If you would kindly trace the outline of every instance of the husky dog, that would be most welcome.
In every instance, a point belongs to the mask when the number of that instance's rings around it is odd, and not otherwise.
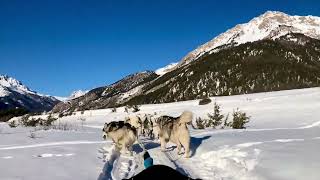
[[[138,114],[139,119],[140,117],[141,123],[141,131],[143,136],[149,136],[150,138],[154,138],[153,129],[154,124],[151,119],[152,119],[153,115],[149,114]]]
[[[178,154],[180,154],[181,149],[181,145],[184,147],[185,151],[185,155],[188,159],[190,156],[190,137],[188,129],[186,124],[192,121],[193,116],[192,112],[186,111],[179,116],[180,117],[163,116],[159,117],[156,121],[158,127],[159,133],[159,137],[161,145],[161,151],[165,151],[166,147],[166,143],[170,141],[171,142],[175,143],[177,146]]]
[[[103,137],[105,140],[108,136],[109,137],[112,139],[116,146],[117,150],[126,152],[130,152],[131,155],[132,153],[132,146],[135,142],[137,139],[137,133],[136,128],[127,123],[126,123],[123,121],[118,121],[120,122],[115,122],[105,123],[103,130]]]
[[[141,133],[142,135],[142,122],[139,116],[135,115],[131,115],[131,116],[125,118],[125,122],[128,123],[135,128],[136,128],[138,135],[137,133],[138,137]]]

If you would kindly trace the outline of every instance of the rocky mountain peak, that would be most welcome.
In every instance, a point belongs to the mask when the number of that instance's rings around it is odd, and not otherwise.
[[[187,64],[192,61],[199,58],[202,55],[206,53],[213,53],[219,51],[219,47],[230,45],[235,46],[249,42],[252,42],[265,39],[274,39],[284,35],[288,33],[300,33],[315,39],[320,39],[320,17],[312,16],[293,16],[277,11],[268,11],[263,14],[253,19],[247,23],[239,24],[223,33],[219,35],[210,41],[200,46],[196,49],[192,51],[188,54],[180,61],[179,66]]]

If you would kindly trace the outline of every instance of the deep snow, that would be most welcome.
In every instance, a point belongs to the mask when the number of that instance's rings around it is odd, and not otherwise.
[[[175,144],[169,144],[167,152],[161,152],[158,142],[143,138],[141,140],[153,158],[156,164],[164,164],[174,168],[183,173],[195,178],[214,179],[320,179],[320,157],[318,153],[320,146],[320,88],[305,89],[212,98],[220,104],[224,113],[230,113],[238,107],[252,117],[247,130],[218,129],[194,130],[190,128],[190,132],[192,139],[192,156],[189,160],[180,155],[176,155]],[[10,128],[5,124],[0,124],[0,179],[28,179],[32,180],[43,179],[104,179],[129,177],[143,170],[142,157],[142,149],[136,144],[134,148],[135,154],[131,157],[127,155],[121,155],[114,151],[110,140],[104,141],[101,136],[101,128],[106,121],[121,120],[128,115],[123,108],[118,108],[116,113],[112,113],[110,109],[87,111],[82,115],[79,111],[76,115],[61,118],[59,122],[73,124],[73,130],[67,131],[52,130],[46,131],[42,130],[34,132],[35,138],[29,137],[34,129],[21,127],[15,128]],[[159,116],[163,114],[177,116],[184,110],[191,110],[195,115],[205,117],[207,112],[212,112],[213,104],[198,106],[198,100],[182,102],[150,105],[142,105],[140,113],[150,113],[157,112]],[[82,128],[80,118],[86,118]]]

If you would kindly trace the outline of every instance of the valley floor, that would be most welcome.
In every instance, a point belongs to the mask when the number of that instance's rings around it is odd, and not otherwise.
[[[224,114],[230,113],[238,107],[250,115],[251,119],[246,130],[218,129],[194,130],[190,128],[192,157],[188,159],[176,154],[175,144],[168,144],[166,152],[161,152],[159,142],[144,138],[140,138],[146,148],[154,159],[154,163],[167,165],[187,175],[195,178],[210,179],[300,179],[316,180],[320,178],[320,158],[318,154],[320,147],[320,88],[305,89],[213,98],[212,99],[220,103]],[[142,150],[138,145],[134,145],[134,156],[121,155],[114,151],[110,140],[103,141],[101,130],[104,122],[123,120],[128,114],[124,112],[123,108],[118,108],[117,112],[112,113],[110,109],[89,111],[85,111],[83,115],[79,112],[75,115],[64,117],[58,120],[61,123],[68,123],[71,130],[66,131],[56,130],[40,130],[36,131],[32,128],[19,127],[10,129],[6,124],[0,124],[0,179],[7,180],[24,179],[28,180],[53,179],[118,179],[131,177],[143,170]],[[151,113],[155,112],[159,114],[177,116],[184,110],[194,111],[195,117],[205,117],[207,113],[213,111],[213,103],[207,105],[199,106],[197,101],[180,102],[164,104],[142,105],[140,113]]]

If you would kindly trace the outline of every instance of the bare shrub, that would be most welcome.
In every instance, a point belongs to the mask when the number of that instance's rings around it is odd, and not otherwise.
[[[86,121],[86,118],[82,117],[81,117],[77,120],[81,121],[81,125],[82,129],[83,129],[85,121]]]
[[[48,116],[46,121],[45,122],[44,126],[50,126],[54,123],[53,122],[57,120],[57,118],[53,117],[52,114],[48,114],[50,115]]]
[[[15,122],[17,121],[10,121],[8,124],[10,128],[15,128],[19,125]]]
[[[66,123],[68,122],[64,122],[62,123],[60,122],[51,126],[51,129],[57,130],[68,131],[73,130],[77,131],[79,129],[77,125],[76,124]]]
[[[27,115],[25,117],[24,115],[21,119],[21,124],[26,127],[37,127],[35,126],[39,125],[39,119],[31,118],[32,119],[28,118],[31,116]]]
[[[36,135],[35,131],[30,131],[30,133],[28,137],[29,137],[33,139],[37,138],[36,137]]]

